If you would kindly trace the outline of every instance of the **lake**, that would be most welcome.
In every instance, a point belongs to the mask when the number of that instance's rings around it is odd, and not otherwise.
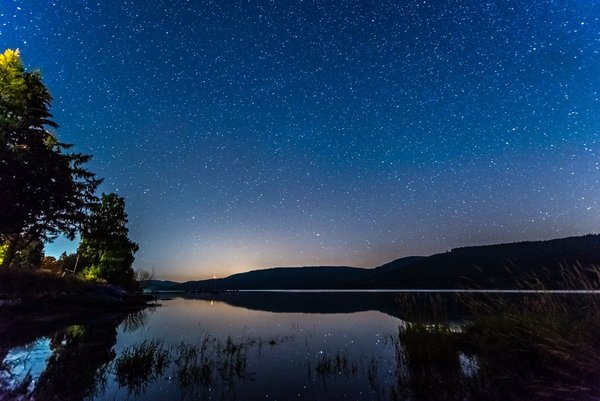
[[[80,317],[54,324],[44,321],[7,331],[24,335],[8,335],[0,339],[0,388],[4,395],[0,399],[123,400],[205,399],[210,400],[307,400],[518,399],[523,396],[567,399],[561,389],[577,388],[573,399],[594,399],[600,363],[595,343],[576,341],[565,345],[557,327],[556,334],[540,340],[527,324],[506,331],[504,322],[473,324],[473,307],[444,294],[428,295],[391,293],[329,293],[241,292],[228,294],[163,296],[160,306],[133,313]],[[510,305],[538,304],[533,295],[506,295],[521,298]],[[548,340],[548,349],[531,348],[531,355],[522,354],[530,340],[534,348]],[[575,303],[569,297],[566,303],[582,311],[579,298]],[[562,361],[582,360],[586,363],[561,366]],[[549,372],[544,369],[550,359],[556,368]],[[491,327],[501,335],[483,335]],[[551,350],[563,353],[562,358],[553,357]],[[554,324],[556,302],[550,310]],[[583,349],[594,358],[580,356]],[[568,372],[578,372],[578,378],[569,377]]]

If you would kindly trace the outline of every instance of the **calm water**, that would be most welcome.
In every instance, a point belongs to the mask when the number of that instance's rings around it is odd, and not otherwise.
[[[312,293],[307,294],[263,293],[226,294],[214,300],[177,297],[160,301],[163,306],[128,315],[100,316],[69,322],[57,327],[32,328],[30,336],[0,340],[0,385],[5,399],[140,400],[188,399],[241,400],[310,400],[469,399],[481,385],[489,385],[489,361],[461,346],[454,339],[463,326],[459,319],[445,312],[443,333],[437,332],[439,317],[430,312],[431,319],[419,319],[424,335],[417,333],[416,338],[425,338],[422,349],[409,336],[399,337],[399,329],[415,318],[397,306],[395,294]],[[442,358],[433,360],[428,356],[431,349]],[[451,347],[436,348],[450,338]]]

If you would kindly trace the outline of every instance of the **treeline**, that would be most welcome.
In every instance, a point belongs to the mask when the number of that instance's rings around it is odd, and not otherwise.
[[[71,151],[73,145],[60,142],[54,131],[58,128],[50,111],[52,99],[39,71],[26,72],[18,50],[9,50],[0,55],[0,272],[17,269],[45,269],[60,272],[76,273],[83,277],[100,280],[130,288],[135,287],[135,273],[132,266],[138,246],[129,239],[124,199],[113,193],[97,196],[96,192],[102,181],[86,167],[92,156]],[[59,260],[44,256],[43,245],[61,235],[73,240],[78,233],[81,241],[76,254],[62,256]]]

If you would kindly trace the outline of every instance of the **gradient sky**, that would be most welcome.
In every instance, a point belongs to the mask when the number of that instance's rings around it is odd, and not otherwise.
[[[27,68],[40,68],[54,98],[53,111],[61,140],[76,143],[76,150],[95,156],[89,167],[105,180],[101,190],[126,197],[132,239],[140,244],[135,267],[155,270],[158,277],[181,279],[213,277],[261,267],[330,264],[372,267],[402,256],[441,252],[457,246],[561,237],[600,231],[600,2],[594,0],[340,1],[46,0],[2,0],[0,7],[0,43],[3,48],[20,48]],[[63,240],[47,246],[47,254],[60,253],[68,245]]]

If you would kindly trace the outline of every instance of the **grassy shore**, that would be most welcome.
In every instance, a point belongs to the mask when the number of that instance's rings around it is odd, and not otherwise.
[[[428,310],[421,321],[416,315],[418,311],[412,299],[400,299],[400,305],[415,309],[415,319],[400,328],[398,335],[392,339],[396,345],[398,359],[409,369],[398,377],[416,400],[434,399],[461,400],[465,399],[502,400],[599,400],[600,384],[597,379],[600,374],[600,295],[591,293],[577,295],[542,293],[515,296],[471,294],[461,295],[453,301],[469,311],[467,320],[453,326],[444,314],[450,309],[444,300],[435,297],[419,302],[419,306],[428,305],[421,312]],[[596,283],[589,280],[590,275],[580,275],[574,270],[569,279],[580,289],[597,289]],[[439,389],[442,384],[450,389],[440,398]]]
[[[100,280],[85,279],[75,275],[68,274],[64,276],[60,273],[42,270],[9,270],[0,272],[0,307],[5,314],[16,313],[50,314],[73,313],[97,310],[110,310],[134,308],[145,306],[153,297],[139,293],[133,293],[111,294],[110,291],[118,291],[113,287],[107,286],[107,283]]]
[[[98,284],[96,281],[86,280],[74,275],[66,275],[63,277],[61,273],[43,270],[27,270],[14,269],[8,270],[0,271],[0,306],[7,305],[16,305],[42,301],[52,301],[57,299],[61,294],[68,293],[80,293],[84,292],[92,286]]]

